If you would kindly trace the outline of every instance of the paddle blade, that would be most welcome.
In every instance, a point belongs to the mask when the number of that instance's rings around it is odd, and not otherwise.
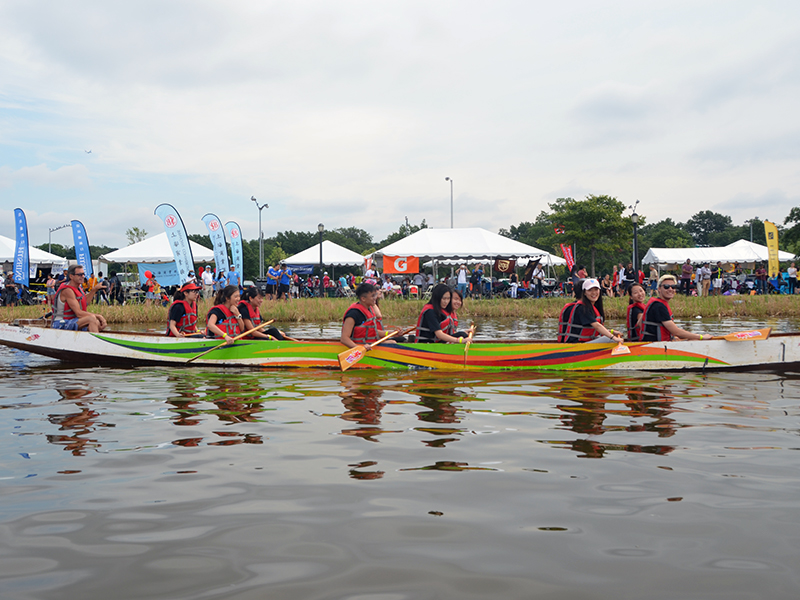
[[[620,342],[615,348],[613,348],[611,352],[612,356],[624,355],[625,354],[630,354],[631,352],[630,348],[624,345]]]
[[[771,327],[756,330],[744,331],[731,333],[716,339],[724,339],[727,341],[740,341],[763,340],[767,339],[771,332]]]
[[[338,360],[342,371],[345,371],[361,360],[366,354],[367,350],[362,344],[343,352],[338,355]]]

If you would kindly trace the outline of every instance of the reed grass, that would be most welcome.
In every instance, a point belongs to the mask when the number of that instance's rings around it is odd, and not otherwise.
[[[705,317],[747,317],[758,318],[775,317],[800,318],[800,298],[783,295],[731,296],[693,297],[676,296],[670,303],[676,318],[692,318],[698,315]],[[567,298],[522,299],[516,300],[499,298],[490,300],[467,300],[458,315],[461,321],[478,318],[517,319],[533,320],[557,318]],[[260,309],[265,318],[274,319],[279,323],[324,323],[340,321],[347,308],[354,300],[345,298],[313,298],[288,301],[265,301]],[[160,305],[133,304],[122,306],[113,306],[92,304],[89,311],[102,313],[110,324],[134,324],[166,322],[168,309]],[[422,300],[384,299],[380,304],[386,325],[414,325],[424,304]],[[16,319],[34,319],[42,316],[46,310],[40,306],[0,307],[0,320],[10,322]],[[604,298],[604,306],[607,319],[624,320],[628,305],[627,298]],[[210,300],[201,300],[198,310],[202,322],[211,305]]]

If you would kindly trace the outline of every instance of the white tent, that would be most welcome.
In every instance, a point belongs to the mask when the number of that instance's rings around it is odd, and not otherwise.
[[[565,265],[566,261],[558,256],[481,228],[466,228],[442,229],[424,228],[405,238],[376,251],[372,256],[413,256],[426,260],[430,259],[439,262],[450,259],[458,261],[474,259],[486,261],[501,258],[510,259],[537,258],[541,257],[543,264]]]
[[[680,265],[688,259],[694,264],[713,263],[719,262],[730,264],[737,262],[744,265],[751,265],[757,262],[764,262],[769,259],[768,247],[743,240],[739,240],[726,246],[720,247],[685,248],[651,248],[642,260],[642,264],[657,264],[661,267],[672,265]],[[794,257],[791,253],[780,251],[778,259],[782,262],[791,261]]]
[[[36,265],[52,265],[54,271],[65,268],[68,260],[66,259],[31,246],[29,248],[29,262],[31,266]],[[16,255],[16,240],[0,235],[0,263],[13,263]]]
[[[360,266],[364,264],[364,257],[359,254],[328,240],[322,241],[322,261],[323,265],[334,266]],[[299,265],[297,266],[318,265],[320,262],[320,245],[317,244],[305,250],[286,259],[286,264],[292,266]]]
[[[174,258],[166,232],[159,234],[124,248],[100,256],[99,260],[106,263],[143,263],[160,264],[174,262]],[[190,245],[194,261],[198,263],[209,263],[213,261],[214,257],[213,251],[190,240]]]

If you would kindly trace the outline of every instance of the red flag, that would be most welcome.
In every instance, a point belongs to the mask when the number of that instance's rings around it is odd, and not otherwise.
[[[563,225],[558,225],[557,223],[554,228],[554,232],[557,234],[564,234],[566,230],[565,229]]]
[[[568,270],[571,270],[575,263],[572,252],[571,246],[569,245],[560,244],[561,249],[564,257],[567,263]]]

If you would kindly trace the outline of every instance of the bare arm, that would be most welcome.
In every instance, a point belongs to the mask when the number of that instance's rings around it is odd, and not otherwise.
[[[448,343],[462,343],[464,338],[460,338],[452,336],[446,333],[440,329],[435,331],[434,334],[437,340]]]
[[[355,324],[355,319],[349,317],[344,320],[341,333],[340,340],[341,343],[350,348],[357,346],[357,345],[351,338]]]
[[[602,324],[598,322],[593,322],[592,326],[599,334],[610,338],[616,342],[621,342],[622,340],[621,336],[615,334],[610,331]]]
[[[680,339],[689,340],[698,340],[703,339],[701,335],[690,332],[683,329],[677,326],[671,319],[670,321],[664,321],[662,324],[673,336]]]

